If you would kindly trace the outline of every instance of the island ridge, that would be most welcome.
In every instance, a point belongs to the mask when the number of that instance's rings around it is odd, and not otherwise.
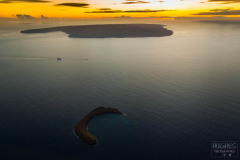
[[[115,38],[146,37],[158,37],[169,36],[173,34],[173,31],[167,29],[163,27],[165,25],[153,24],[105,24],[103,25],[89,25],[69,26],[54,27],[48,28],[35,29],[25,30],[21,31],[21,33],[29,33],[27,34],[34,33],[44,33],[51,32],[60,31],[64,32],[70,36],[68,37],[83,38]]]

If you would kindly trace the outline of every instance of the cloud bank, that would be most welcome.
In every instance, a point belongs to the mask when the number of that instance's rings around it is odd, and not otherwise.
[[[192,15],[240,15],[240,10],[226,9],[211,9],[213,10],[209,10],[208,12],[200,12]]]
[[[236,3],[240,3],[240,0],[208,0],[208,2],[217,2],[223,4],[227,4]]]
[[[152,13],[157,12],[172,11],[176,11],[174,10],[152,10],[148,9],[142,10],[114,10],[108,9],[110,10],[100,10],[88,12],[84,12],[87,13]]]
[[[83,3],[58,3],[60,4],[56,4],[56,6],[61,6],[74,7],[81,7],[85,8],[91,4]]]
[[[21,14],[17,14],[16,17],[19,19],[34,19],[34,17],[33,16],[24,14],[25,15]]]
[[[0,3],[11,3],[20,2],[24,2],[37,3],[44,3],[49,2],[51,1],[43,0],[1,0]]]
[[[126,2],[122,2],[122,4],[136,4],[147,3],[151,3],[146,1],[142,1],[140,0],[141,1],[128,0]]]

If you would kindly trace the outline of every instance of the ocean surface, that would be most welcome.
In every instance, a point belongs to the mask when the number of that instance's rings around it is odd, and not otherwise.
[[[240,141],[240,25],[233,24],[229,25],[199,22],[198,21],[162,20],[147,20],[145,23],[163,24],[175,33],[171,36],[155,38],[114,38],[96,39],[68,38],[67,34],[59,32],[40,34],[20,34],[21,30],[28,29],[67,25],[121,23],[135,23],[135,21],[128,20],[82,21],[64,21],[56,20],[36,21],[0,20],[0,160],[7,160],[146,160],[211,160],[211,141]],[[83,116],[98,106],[117,108],[127,115],[106,114],[93,118],[88,126],[89,132],[98,137],[98,146],[90,146],[77,138],[73,131],[75,125]],[[61,57],[63,61],[57,61],[57,57]]]

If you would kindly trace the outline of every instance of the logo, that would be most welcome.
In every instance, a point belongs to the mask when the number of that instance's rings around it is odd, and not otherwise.
[[[238,158],[238,142],[236,141],[212,141],[211,144],[211,157],[214,158]]]

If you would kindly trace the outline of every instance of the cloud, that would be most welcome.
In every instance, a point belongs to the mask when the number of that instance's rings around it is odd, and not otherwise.
[[[88,12],[90,11],[84,13],[121,13],[124,11],[120,10],[98,10],[96,11],[92,11]]]
[[[87,13],[152,13],[157,12],[172,11],[176,11],[174,10],[154,10],[146,9],[144,10],[100,10],[88,12],[84,12]]]
[[[41,15],[41,19],[48,19],[48,17],[46,17],[43,15]]]
[[[227,4],[236,3],[240,3],[240,0],[208,0],[208,2],[216,2],[222,4]]]
[[[56,4],[56,6],[62,6],[75,7],[80,7],[85,8],[90,5],[86,3],[58,3],[60,4]]]
[[[208,12],[200,12],[192,15],[240,15],[240,10],[225,9],[211,9],[213,10],[209,10]]]
[[[170,19],[175,18],[177,17],[167,16],[149,16],[149,18],[160,18],[164,19],[165,18],[166,19]]]
[[[132,12],[140,13],[144,13],[148,12],[146,13],[158,12],[171,11],[176,11],[174,10],[153,10],[148,9],[144,10],[127,10],[123,12],[129,12],[127,13],[131,12],[130,13]]]
[[[4,0],[0,1],[0,3],[12,3],[12,2],[7,0]]]
[[[18,14],[15,16],[19,19],[33,19],[35,18],[30,15],[27,15],[23,14],[25,15],[19,14]]]
[[[111,8],[101,8],[98,10],[111,10]]]
[[[127,16],[124,15],[117,17],[113,17],[115,18],[119,18],[124,19],[128,18],[126,19],[131,18],[131,16]]]
[[[49,2],[51,1],[41,0],[1,0],[0,3],[11,3],[20,2],[24,2],[37,3],[44,3]]]
[[[127,2],[122,2],[122,4],[138,4],[145,3],[149,3],[151,2],[142,1],[138,1],[130,0],[125,1]]]

